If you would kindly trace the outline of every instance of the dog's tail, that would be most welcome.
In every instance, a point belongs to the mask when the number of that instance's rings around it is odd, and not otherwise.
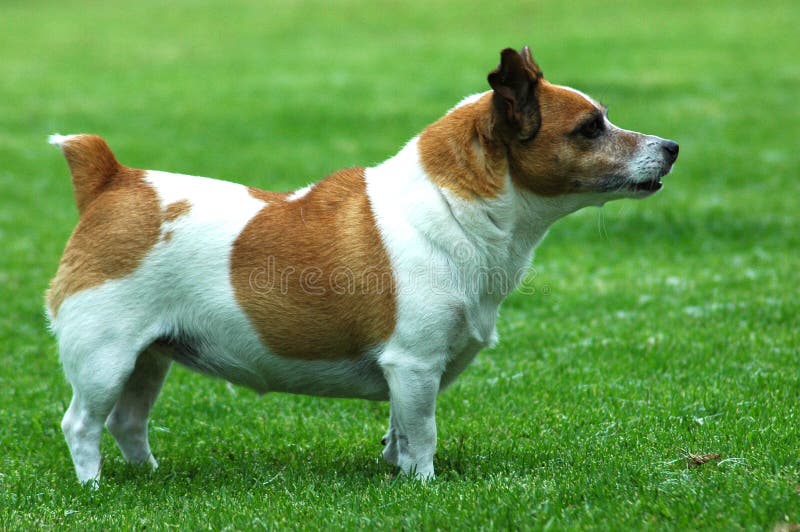
[[[93,200],[98,197],[109,184],[122,167],[118,162],[108,145],[102,138],[96,135],[83,134],[63,136],[58,134],[49,136],[49,143],[61,148],[71,171],[75,200],[79,213],[83,213]]]

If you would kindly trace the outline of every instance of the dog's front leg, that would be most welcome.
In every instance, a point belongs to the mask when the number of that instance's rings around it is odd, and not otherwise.
[[[382,453],[384,459],[388,462],[394,465],[398,465],[399,448],[398,435],[394,413],[394,409],[390,405],[390,417],[388,429],[381,442],[384,446],[384,449]]]
[[[383,452],[386,458],[400,467],[404,474],[412,474],[424,480],[434,478],[433,456],[436,448],[436,435],[435,406],[442,372],[430,367],[397,363],[383,364],[383,369],[389,386],[391,403],[390,436],[389,447]]]

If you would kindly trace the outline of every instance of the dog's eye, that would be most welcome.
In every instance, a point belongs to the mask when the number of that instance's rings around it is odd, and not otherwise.
[[[585,137],[591,139],[599,137],[605,129],[605,125],[603,117],[596,117],[582,126],[580,129],[580,134]]]

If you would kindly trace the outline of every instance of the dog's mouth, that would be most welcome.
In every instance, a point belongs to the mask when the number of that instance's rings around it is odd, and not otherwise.
[[[603,181],[598,188],[600,192],[616,194],[629,195],[636,197],[643,197],[654,193],[658,191],[663,187],[662,176],[653,177],[642,181],[634,181],[627,177],[617,175]]]
[[[664,186],[660,178],[654,178],[649,180],[640,182],[633,183],[629,183],[627,187],[630,190],[637,192],[653,193],[659,190]]]

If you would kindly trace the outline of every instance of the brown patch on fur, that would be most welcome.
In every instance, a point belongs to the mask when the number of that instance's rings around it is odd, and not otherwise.
[[[179,217],[190,212],[191,208],[191,203],[187,200],[180,200],[172,203],[167,206],[164,212],[163,219],[165,222],[169,222],[173,221]]]
[[[462,198],[493,197],[500,193],[503,188],[506,169],[505,153],[497,148],[492,139],[493,118],[491,110],[492,102],[492,93],[487,93],[475,102],[458,107],[425,129],[419,138],[418,147],[420,158],[425,171],[438,186],[448,189]]]
[[[126,167],[118,163],[105,141],[97,135],[78,135],[68,140],[61,146],[72,173],[76,201],[81,217],[67,244],[55,276],[46,295],[47,305],[54,317],[68,296],[110,280],[120,278],[135,271],[151,248],[158,242],[162,225],[190,212],[191,204],[186,200],[173,202],[162,212],[156,191],[144,181],[145,171]],[[167,231],[161,238],[166,242],[171,239],[172,231]]]
[[[579,94],[542,80],[538,89],[539,107],[541,118],[541,126],[536,136],[528,142],[509,140],[509,163],[512,179],[518,185],[543,196],[555,196],[570,193],[593,191],[597,186],[597,181],[624,171],[620,162],[629,160],[636,147],[637,139],[635,134],[621,131],[604,135],[596,139],[587,139],[573,133],[580,124],[594,113],[599,112],[598,108]]]
[[[68,242],[62,256],[56,276],[51,282],[46,298],[51,313],[55,316],[64,300],[70,295],[102,283],[110,279],[120,278],[134,271],[159,238],[162,217],[157,192],[143,180],[144,171],[120,166],[116,173],[106,178],[104,188],[82,212],[79,222]]]
[[[284,195],[250,189],[252,195],[269,202],[248,224],[234,243],[231,258],[231,278],[236,297],[263,341],[274,353],[287,358],[325,360],[361,357],[367,349],[388,339],[394,329],[396,318],[395,288],[391,265],[376,225],[366,192],[363,168],[352,168],[335,173],[319,183],[304,197],[291,202],[283,201]]]
[[[92,201],[99,196],[102,192],[122,169],[105,140],[96,135],[76,135],[63,143],[61,147],[70,169],[72,176],[72,181],[76,204],[79,212],[83,213]]]
[[[266,203],[270,203],[283,200],[287,195],[286,193],[267,191],[253,187],[248,187],[249,194],[253,197]]]

